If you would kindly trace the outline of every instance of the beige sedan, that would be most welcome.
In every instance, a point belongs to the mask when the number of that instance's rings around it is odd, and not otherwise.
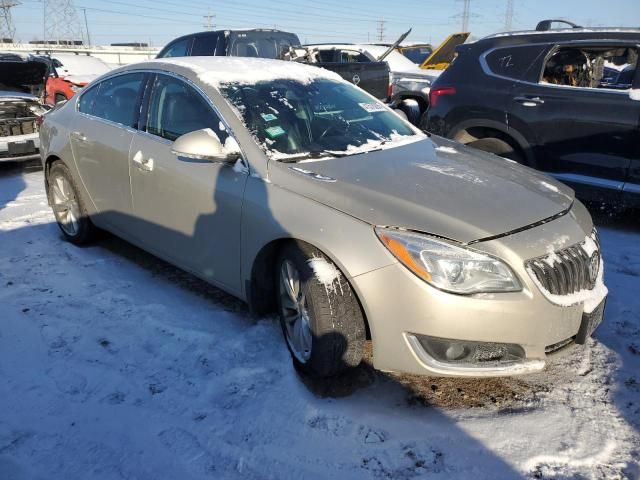
[[[568,187],[516,163],[423,134],[368,94],[327,71],[290,62],[247,58],[196,57],[143,62],[110,72],[46,116],[39,134],[49,200],[65,238],[78,245],[89,241],[97,228],[105,229],[247,301],[255,314],[278,312],[286,344],[297,367],[313,375],[333,375],[360,362],[365,341],[372,340],[375,368],[422,374],[477,376],[518,374],[542,370],[547,356],[585,342],[602,319],[606,294],[598,241],[589,214]]]

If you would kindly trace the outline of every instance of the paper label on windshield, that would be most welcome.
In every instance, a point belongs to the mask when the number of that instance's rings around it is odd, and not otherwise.
[[[370,113],[377,112],[381,112],[386,111],[386,109],[383,104],[375,103],[359,103],[360,106],[366,111]]]
[[[275,126],[265,129],[265,133],[272,139],[280,136],[285,134],[286,133],[284,129],[282,127],[278,126]]]
[[[266,114],[262,113],[261,116],[262,117],[264,121],[272,121],[277,120],[277,119],[276,115],[270,113]]]

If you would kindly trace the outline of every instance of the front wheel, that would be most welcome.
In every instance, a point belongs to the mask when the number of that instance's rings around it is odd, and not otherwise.
[[[510,159],[522,164],[524,163],[524,158],[520,151],[513,148],[510,144],[503,140],[491,137],[487,137],[473,141],[466,145],[487,152],[492,153],[505,158]]]
[[[80,245],[90,242],[95,236],[96,228],[91,222],[87,214],[71,174],[66,165],[60,161],[56,161],[49,170],[47,194],[58,225],[66,239],[72,243]]]
[[[336,266],[320,251],[306,244],[292,243],[285,247],[278,258],[276,276],[278,283],[277,288],[280,322],[286,343],[296,367],[305,373],[320,377],[333,376],[360,363],[366,338],[366,331],[361,308],[349,283]]]

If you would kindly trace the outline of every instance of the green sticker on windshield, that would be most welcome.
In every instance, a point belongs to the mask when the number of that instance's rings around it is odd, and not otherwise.
[[[265,133],[270,137],[268,138],[276,138],[286,133],[285,131],[282,127],[278,126],[275,126],[265,129]]]
[[[260,115],[264,121],[272,121],[277,120],[277,118],[274,114],[268,113],[270,114],[264,114],[264,113]]]

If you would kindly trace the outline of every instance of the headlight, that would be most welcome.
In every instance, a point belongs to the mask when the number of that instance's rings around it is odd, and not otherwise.
[[[520,291],[522,287],[516,276],[505,263],[492,256],[457,246],[450,243],[421,234],[387,228],[376,228],[376,233],[382,242],[396,258],[415,274],[433,286],[446,291],[461,294]]]

